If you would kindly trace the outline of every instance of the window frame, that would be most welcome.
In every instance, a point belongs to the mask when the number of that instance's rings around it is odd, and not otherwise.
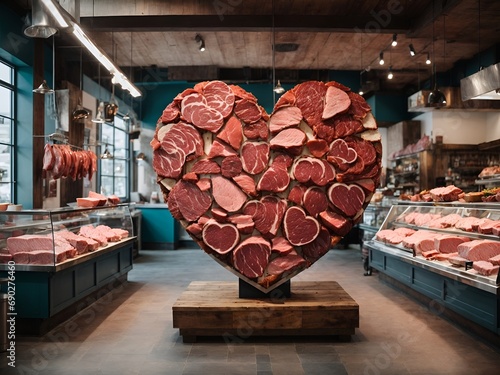
[[[4,115],[0,115],[1,120],[6,119],[10,124],[9,134],[10,136],[8,140],[7,139],[3,140],[0,137],[0,145],[8,147],[10,151],[10,173],[8,181],[3,181],[3,177],[1,178],[0,183],[1,185],[8,184],[10,187],[10,192],[7,201],[15,203],[17,199],[16,188],[16,174],[17,172],[15,160],[16,150],[16,134],[15,130],[17,103],[17,82],[16,67],[12,64],[0,58],[0,64],[9,68],[10,70],[10,82],[5,81],[0,78],[0,87],[10,90],[11,97],[10,104],[10,116]],[[0,197],[0,201],[5,200]]]

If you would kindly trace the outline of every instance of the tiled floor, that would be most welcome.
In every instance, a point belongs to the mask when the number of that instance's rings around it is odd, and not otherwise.
[[[477,340],[456,326],[429,312],[426,308],[379,281],[377,275],[364,277],[359,249],[332,250],[318,263],[292,280],[292,284],[298,280],[335,280],[360,304],[360,326],[350,343],[318,338],[295,339],[285,338],[251,338],[240,344],[227,344],[221,339],[206,339],[195,344],[184,344],[176,329],[172,328],[172,305],[190,282],[194,280],[236,281],[235,276],[223,269],[200,250],[154,251],[143,251],[129,275],[129,281],[124,287],[105,296],[74,318],[42,337],[23,337],[17,339],[16,369],[8,368],[5,353],[1,353],[0,374],[77,374],[212,375],[298,375],[357,374],[364,375],[395,374],[450,375],[497,374],[500,367],[500,349],[491,347]]]

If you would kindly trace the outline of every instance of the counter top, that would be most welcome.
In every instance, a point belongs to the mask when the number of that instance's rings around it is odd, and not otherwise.
[[[165,209],[166,207],[168,210],[168,205],[165,203],[159,203],[151,204],[145,203],[147,204],[137,204],[136,203],[135,208],[140,209],[145,209],[143,208],[150,209],[157,209],[161,208]]]

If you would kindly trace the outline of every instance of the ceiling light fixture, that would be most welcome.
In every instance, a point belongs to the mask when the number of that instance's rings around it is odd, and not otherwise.
[[[277,83],[278,84],[274,87],[273,91],[278,94],[283,94],[285,91],[285,89],[281,86],[280,81],[279,79]]]
[[[437,87],[437,80],[436,65],[434,61],[433,68],[433,74],[432,76],[434,81],[433,90],[429,94],[427,102],[430,107],[440,108],[446,106],[447,102],[445,95]],[[432,31],[433,43],[433,53],[435,57],[434,50],[434,21],[435,23],[434,14],[434,0],[433,1],[433,15],[432,19],[433,25]],[[443,41],[445,44],[445,37]]]
[[[426,64],[429,65],[431,64],[430,54],[428,53],[427,52]]]
[[[42,0],[33,0],[32,3],[31,15],[32,21],[32,25],[28,27],[24,30],[24,34],[29,37],[36,38],[48,38],[56,33],[58,29],[50,24],[50,20],[41,1]],[[66,27],[68,26],[66,23]]]
[[[202,52],[206,50],[205,45],[204,39],[198,34],[195,37],[196,42],[199,44],[199,50]]]
[[[394,33],[392,39],[391,46],[393,47],[397,46],[398,42],[397,41],[397,35],[398,34]]]
[[[52,93],[55,91],[49,87],[45,79],[43,81],[37,88],[32,90],[34,93],[43,94]]]
[[[412,56],[412,57],[416,55],[416,54],[413,44],[410,44],[409,47],[410,52],[410,56]]]
[[[379,57],[379,63],[380,65],[384,65],[385,61],[384,60],[384,53],[382,52],[380,52]]]
[[[113,159],[113,155],[111,153],[108,148],[108,147],[107,143],[106,146],[105,150],[100,156],[101,159]]]
[[[390,65],[388,74],[387,78],[391,80],[391,78],[392,80],[394,76],[392,70],[392,65],[391,67]]]

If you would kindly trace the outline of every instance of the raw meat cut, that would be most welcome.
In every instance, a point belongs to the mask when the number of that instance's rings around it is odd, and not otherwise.
[[[473,262],[473,269],[477,271],[478,274],[486,276],[489,276],[498,274],[500,266],[496,265],[494,265],[490,262],[484,261],[480,260],[482,261],[477,261]]]
[[[261,119],[262,113],[260,107],[253,101],[245,99],[237,100],[234,109],[234,113],[243,121],[247,124],[251,124],[256,122]]]
[[[312,156],[319,158],[323,157],[329,150],[329,146],[327,142],[325,140],[321,139],[310,139],[312,140],[308,140],[306,144],[308,149]]]
[[[320,218],[324,226],[326,227],[336,235],[343,236],[347,235],[352,228],[352,222],[343,216],[331,211],[327,210],[320,213]]]
[[[169,209],[173,216],[179,220],[183,219],[189,221],[195,221],[209,209],[212,203],[211,195],[206,192],[201,191],[197,185],[183,180],[177,183],[173,188],[170,193],[167,201]]]
[[[305,143],[307,138],[305,134],[302,130],[294,128],[289,128],[279,132],[269,143],[271,149],[285,150],[294,155],[298,155],[302,152],[302,148]]]
[[[485,261],[498,255],[500,255],[500,241],[484,240],[472,240],[458,245],[457,249],[460,256],[469,260],[474,261],[484,260]]]
[[[322,114],[322,119],[327,119],[331,118],[339,113],[345,112],[351,105],[351,101],[347,93],[344,91],[330,85],[327,90],[325,97],[325,105]]]
[[[221,171],[220,167],[215,161],[207,159],[203,159],[198,161],[192,166],[191,172],[193,172],[199,174],[219,174]]]
[[[280,132],[281,130],[292,127],[298,127],[302,119],[302,114],[299,108],[294,106],[290,106],[279,109],[270,116],[269,127],[271,134],[275,134]]]
[[[212,144],[209,152],[207,156],[210,160],[211,159],[222,156],[223,157],[231,156],[235,156],[237,155],[235,151],[228,145],[216,139],[217,140],[214,140]]]
[[[288,187],[290,183],[290,176],[288,172],[286,164],[283,163],[275,159],[271,165],[262,175],[257,185],[257,191],[281,192],[285,191]]]
[[[442,187],[438,187],[430,190],[429,192],[431,196],[434,201],[446,201],[444,202],[456,201],[458,200],[460,195],[464,193],[463,192],[460,188],[458,188],[453,185],[448,185],[450,186]]]
[[[233,177],[233,180],[242,190],[244,192],[248,195],[253,197],[257,195],[257,192],[255,182],[253,178],[246,174],[242,173],[242,174]]]
[[[244,142],[241,148],[241,157],[243,170],[248,173],[254,175],[263,172],[268,165],[269,159],[269,154],[270,148],[268,143],[264,142]]]
[[[232,258],[234,267],[244,275],[249,278],[256,278],[262,276],[263,273],[268,264],[271,253],[271,247],[268,241],[259,236],[252,236],[244,240],[234,249]]]
[[[243,140],[242,126],[240,121],[235,117],[231,117],[227,122],[222,130],[217,134],[217,138],[221,139],[228,144],[235,150],[239,150],[240,147]]]
[[[331,185],[327,192],[328,198],[333,205],[340,210],[346,215],[352,217],[356,215],[360,210],[363,206],[365,198],[364,192],[359,186],[354,184],[348,185],[341,183],[336,183]]]
[[[476,217],[468,216],[470,217],[465,217],[459,220],[455,223],[455,228],[458,229],[469,232],[473,232],[475,230],[472,228],[477,227],[481,223],[481,219]]]
[[[500,255],[496,255],[496,256],[489,258],[488,261],[494,265],[500,265]]]
[[[229,116],[232,112],[235,100],[235,96],[231,89],[228,85],[221,81],[211,81],[204,86],[203,91],[203,95],[206,100],[206,105],[219,112],[224,118]]]
[[[29,252],[39,250],[53,250],[54,244],[52,238],[46,235],[20,235],[22,236],[11,237],[7,238],[7,248],[9,252],[13,255],[18,252]]]
[[[231,178],[239,175],[242,171],[242,164],[241,160],[238,156],[234,155],[235,156],[229,156],[223,159],[221,165],[221,173],[224,177]]]
[[[434,248],[442,253],[454,253],[458,251],[457,249],[458,245],[464,242],[470,241],[470,239],[466,237],[457,236],[451,235],[441,235],[434,238]]]
[[[314,186],[308,188],[304,194],[303,201],[304,207],[310,216],[316,217],[322,212],[328,208],[328,199],[325,193],[321,188]]]
[[[449,262],[453,265],[464,267],[468,261],[469,260],[457,255],[454,256],[450,256],[448,259],[448,263]]]
[[[265,121],[261,120],[258,121],[254,123],[245,125],[243,129],[243,134],[244,134],[246,138],[253,140],[267,140],[267,139],[269,135],[269,130]]]
[[[298,246],[302,246],[315,240],[318,235],[320,230],[320,226],[316,219],[310,216],[306,216],[306,214],[302,208],[296,206],[292,206],[286,211],[283,222],[285,236],[292,245]]]
[[[296,184],[290,191],[288,196],[288,200],[294,203],[300,207],[303,203],[303,197],[305,193],[306,189],[307,191],[308,187],[300,184]]]
[[[294,250],[293,244],[292,246],[285,237],[274,237],[272,240],[272,252],[274,253],[278,253],[284,255],[288,254]]]
[[[347,165],[357,160],[357,154],[354,149],[349,147],[347,143],[342,139],[337,139],[331,143],[328,153],[327,159],[332,163],[337,166],[342,170],[346,170],[349,166]]]
[[[229,212],[234,212],[239,210],[243,206],[246,201],[246,196],[240,188],[235,184],[231,181],[221,176],[213,176],[212,181],[212,193],[215,201],[224,209]],[[194,219],[189,221],[196,220]]]
[[[94,226],[92,224],[81,227],[78,233],[81,236],[87,237],[99,243],[99,246],[106,246],[108,245],[108,241],[106,236],[104,236],[101,232],[96,230]]]
[[[260,201],[254,200],[250,201],[244,206],[243,211],[244,214],[252,216],[253,220],[255,223],[255,227],[260,233],[265,235],[269,233],[273,235],[276,235],[281,224],[287,207],[287,202],[274,196],[265,196]]]
[[[280,275],[286,272],[291,272],[296,269],[301,267],[305,267],[307,263],[305,259],[296,253],[294,254],[288,254],[274,259],[269,262],[268,266],[266,271],[268,275],[275,276]]]
[[[204,243],[215,251],[220,254],[225,254],[229,252],[238,244],[240,237],[238,229],[232,224],[220,224],[214,220],[210,220],[203,226],[202,236]]]
[[[329,231],[324,227],[322,227],[318,235],[315,240],[307,244],[302,246],[302,252],[304,257],[309,261],[313,263],[316,261],[329,251],[331,242],[331,237]]]

